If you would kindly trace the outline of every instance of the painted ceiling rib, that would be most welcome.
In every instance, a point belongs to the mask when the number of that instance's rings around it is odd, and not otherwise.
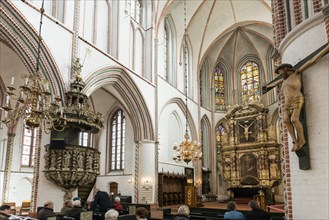
[[[205,34],[208,28],[208,24],[213,11],[214,5],[215,7],[216,0],[214,0],[209,13],[208,16],[206,24],[202,34],[202,39],[200,43],[198,58],[199,62],[201,58],[201,52],[203,47],[204,37],[205,39]]]
[[[232,0],[230,0],[230,2],[231,6],[234,19],[234,23],[238,22],[236,21],[236,17],[234,9]]]
[[[267,9],[272,13],[271,5],[267,4],[264,0],[260,0],[264,5],[266,9]]]

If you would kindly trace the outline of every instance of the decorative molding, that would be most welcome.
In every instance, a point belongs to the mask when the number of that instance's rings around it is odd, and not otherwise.
[[[278,50],[280,54],[283,54],[284,52],[290,44],[304,33],[311,29],[312,28],[324,22],[324,14],[320,13],[317,14],[304,21],[291,30],[285,37],[281,42],[279,47]]]

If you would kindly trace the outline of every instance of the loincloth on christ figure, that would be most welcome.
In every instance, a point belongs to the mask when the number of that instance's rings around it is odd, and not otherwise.
[[[296,96],[290,101],[285,103],[285,106],[284,111],[287,112],[290,116],[293,112],[293,110],[297,109],[301,109],[303,107],[304,101],[304,96],[301,94]]]

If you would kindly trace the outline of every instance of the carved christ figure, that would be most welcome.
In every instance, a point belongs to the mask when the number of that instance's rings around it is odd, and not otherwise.
[[[249,134],[252,132],[249,132],[249,128],[252,126],[255,121],[254,121],[248,125],[247,124],[245,125],[240,124],[240,121],[239,123],[239,127],[240,125],[243,129],[244,127],[244,134],[247,141],[248,141],[249,137]]]
[[[303,126],[299,119],[304,102],[304,97],[301,91],[302,87],[302,82],[301,73],[315,62],[320,58],[329,52],[329,45],[328,45],[323,49],[316,55],[312,59],[308,61],[296,70],[294,70],[290,64],[280,64],[275,71],[276,73],[281,75],[282,78],[263,87],[266,90],[274,87],[282,83],[281,92],[283,96],[285,101],[285,105],[283,109],[284,118],[284,122],[287,127],[288,131],[292,138],[293,142],[293,146],[292,151],[297,151],[302,149],[306,142],[303,129]]]

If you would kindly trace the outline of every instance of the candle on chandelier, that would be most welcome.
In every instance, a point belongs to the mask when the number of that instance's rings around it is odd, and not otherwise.
[[[13,76],[11,79],[11,85],[15,84],[14,83],[15,78]]]

